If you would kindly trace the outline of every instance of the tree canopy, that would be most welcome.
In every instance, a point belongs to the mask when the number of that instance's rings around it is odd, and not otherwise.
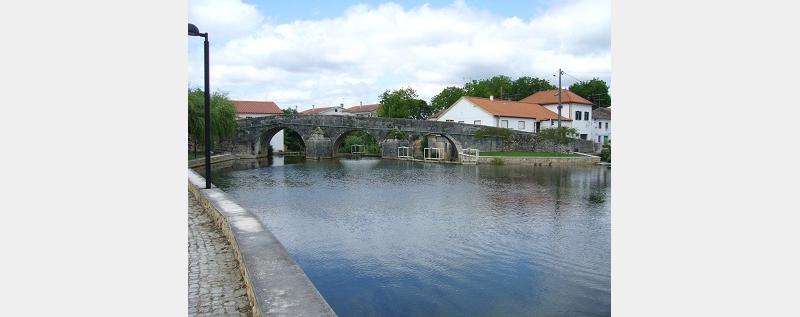
[[[236,119],[236,112],[232,101],[228,98],[226,93],[217,91],[212,93],[210,109],[211,121],[212,143],[227,138],[232,137],[235,133],[237,128]],[[204,144],[204,91],[199,88],[188,88],[188,111],[189,135],[196,144]]]
[[[434,114],[441,110],[446,108],[453,104],[460,98],[465,95],[466,95],[466,91],[462,88],[458,87],[450,86],[445,88],[438,94],[431,99],[431,110]]]
[[[582,97],[594,103],[593,109],[600,107],[609,107],[611,104],[611,98],[608,93],[609,87],[606,82],[597,78],[586,81],[580,81],[569,86],[569,90]]]
[[[380,106],[376,109],[377,117],[408,118],[422,120],[427,119],[432,113],[431,107],[424,100],[418,99],[418,95],[414,89],[409,87],[391,91],[387,89],[381,96]]]
[[[518,101],[537,92],[550,89],[558,89],[545,79],[526,76],[520,77],[514,80],[507,76],[500,75],[485,79],[475,80],[465,83],[463,87],[448,86],[431,99],[431,106],[433,113],[446,108],[450,106],[463,96],[471,96],[489,98],[491,95],[498,99],[502,99]]]

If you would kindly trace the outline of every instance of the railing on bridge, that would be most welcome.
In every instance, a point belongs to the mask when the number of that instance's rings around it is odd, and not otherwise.
[[[399,146],[397,149],[397,154],[398,158],[403,159],[410,159],[412,158],[411,151],[411,147],[403,146]]]
[[[363,145],[351,145],[351,154],[364,154],[365,152],[365,146]]]
[[[424,160],[441,160],[444,158],[440,155],[443,150],[443,148],[424,148]]]
[[[477,164],[478,158],[480,157],[479,153],[479,149],[466,148],[468,149],[463,149],[461,153],[459,153],[462,164]]]

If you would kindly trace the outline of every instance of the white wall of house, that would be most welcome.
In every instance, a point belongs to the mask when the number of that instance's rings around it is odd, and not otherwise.
[[[535,132],[535,120],[531,118],[523,118],[511,117],[497,116],[498,123],[497,127],[507,127],[503,125],[505,119],[508,123],[507,128],[515,130],[530,132]],[[522,127],[519,126],[522,125]]]
[[[343,107],[335,107],[330,109],[329,109],[319,113],[314,114],[317,115],[339,115],[352,116],[353,114],[346,112],[345,112]]]
[[[593,125],[594,133],[593,142],[603,144],[607,140],[611,140],[611,125],[610,120],[600,119],[593,121]]]
[[[562,116],[572,120],[570,126],[577,129],[579,134],[585,134],[587,140],[596,140],[594,133],[594,129],[592,125],[593,121],[591,116],[592,110],[592,106],[590,105],[571,103],[562,103]],[[558,105],[555,104],[542,105],[548,109],[558,114]],[[576,112],[581,112],[580,121],[576,113]],[[562,120],[562,126],[565,124]]]
[[[547,121],[542,121],[541,125],[541,129],[551,128],[555,128],[559,126],[557,120],[549,120]],[[570,121],[562,121],[561,124],[564,127],[570,127],[572,126],[572,122]]]
[[[273,150],[273,152],[280,152],[285,151],[284,142],[284,134],[285,130],[281,130],[274,135],[270,141],[270,144]]]
[[[497,126],[497,119],[491,114],[487,112],[480,107],[470,102],[466,98],[461,98],[448,110],[438,118],[435,120],[440,121],[446,121],[461,122],[469,124],[476,124],[475,121],[480,120],[477,124],[488,126]]]

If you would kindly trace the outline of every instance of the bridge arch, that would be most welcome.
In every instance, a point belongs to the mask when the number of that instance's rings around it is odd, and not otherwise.
[[[424,149],[426,142],[428,147],[433,147],[444,148],[446,161],[459,161],[460,159],[459,153],[462,151],[462,144],[455,138],[451,135],[445,133],[433,132],[412,135],[411,143],[414,144],[414,157],[423,158],[424,156]],[[434,144],[430,144],[430,142],[434,142]]]
[[[283,152],[294,152],[299,151],[303,152],[305,148],[306,137],[301,132],[290,126],[286,125],[274,125],[276,126],[271,126],[264,129],[262,131],[251,146],[251,152],[259,157],[267,156],[270,154],[268,148],[272,142],[276,135],[281,135],[280,142],[284,144]],[[299,139],[302,149],[291,148],[293,149],[285,148],[287,145],[287,136],[291,138],[292,140]],[[291,136],[292,134],[296,136],[293,139]]]
[[[372,138],[372,139],[378,147],[377,149],[378,154],[381,153],[381,143],[386,134],[385,132],[372,130],[368,129],[359,129],[355,128],[351,129],[344,129],[339,131],[331,138],[333,142],[332,146],[335,157],[338,153],[338,149],[344,144],[346,137],[356,132],[363,132],[367,135]]]

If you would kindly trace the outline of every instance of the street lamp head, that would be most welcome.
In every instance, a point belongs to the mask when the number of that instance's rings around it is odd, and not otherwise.
[[[188,35],[191,36],[202,36],[197,27],[193,24],[189,23],[188,26]]]

